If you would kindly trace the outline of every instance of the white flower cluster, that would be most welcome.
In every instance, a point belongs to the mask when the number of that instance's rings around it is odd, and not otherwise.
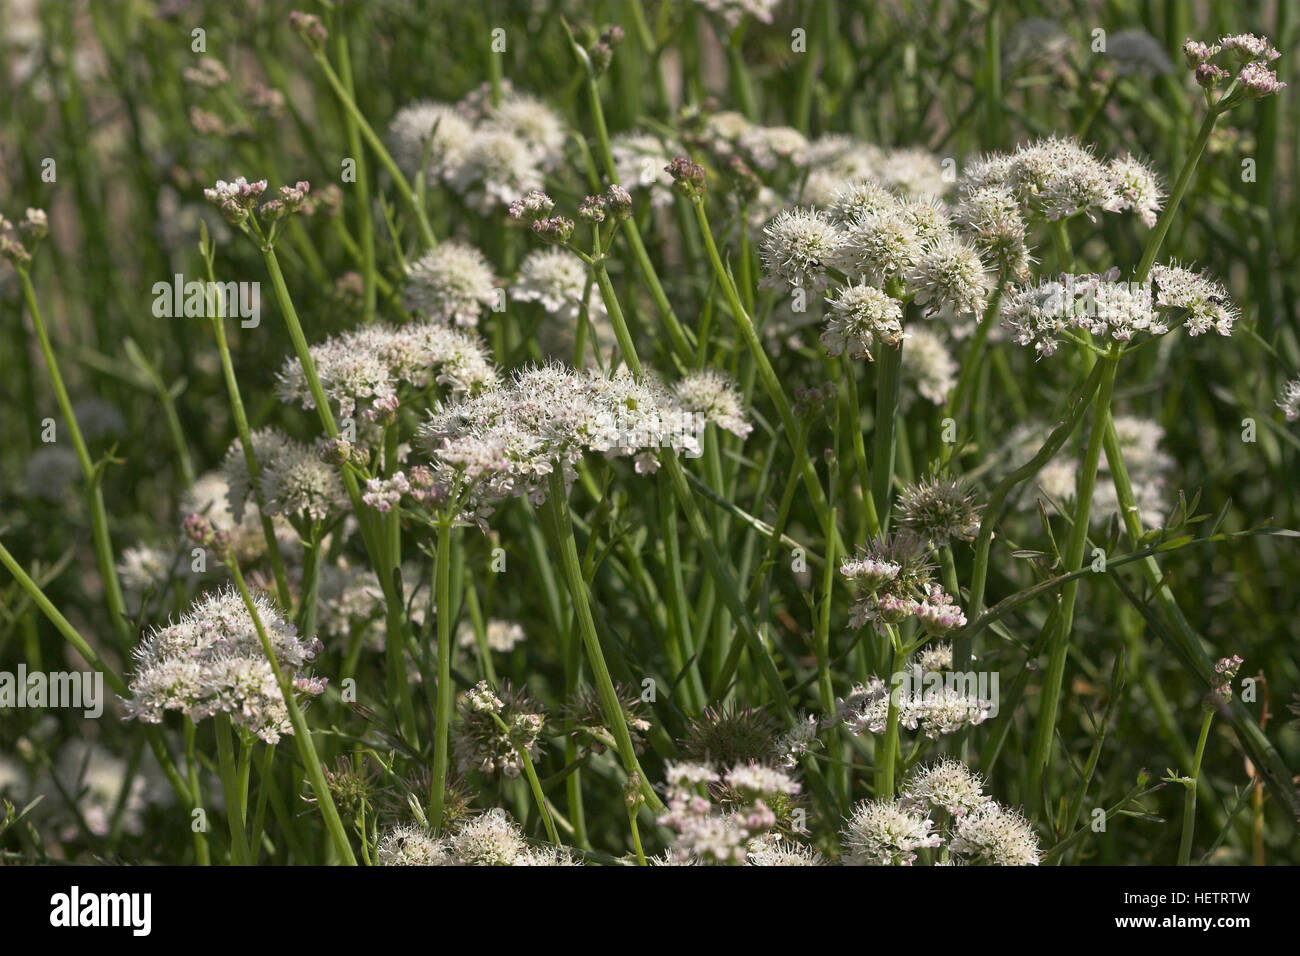
[[[859,804],[847,821],[842,833],[841,840],[846,866],[867,866],[910,865],[916,858],[917,850],[938,847],[941,841],[941,834],[933,830],[934,824],[925,814],[908,811],[894,801],[872,800]]]
[[[932,191],[918,189],[914,195],[896,175],[892,183],[867,175],[839,184],[823,207],[782,209],[767,225],[758,248],[766,275],[761,285],[810,292],[824,289],[833,277],[847,279],[827,296],[828,320],[821,338],[830,354],[870,359],[875,343],[898,347],[909,333],[903,326],[903,301],[924,306],[927,317],[945,312],[957,317],[982,315],[993,289],[992,277],[984,258],[986,249],[977,244],[978,229],[965,233]]]
[[[956,732],[966,727],[979,725],[989,717],[994,703],[969,693],[964,693],[951,683],[935,682],[935,686],[915,687],[900,687],[892,692],[896,696],[899,726],[908,730],[919,730],[931,739]],[[873,676],[866,684],[855,685],[847,698],[837,699],[836,721],[842,721],[856,737],[867,733],[878,735],[886,730],[891,691],[884,681]]]
[[[624,367],[608,376],[592,370],[578,371],[555,363],[516,371],[509,382],[460,401],[440,404],[420,428],[419,439],[434,461],[436,477],[454,493],[464,492],[471,511],[487,514],[495,500],[526,496],[537,504],[546,499],[546,480],[558,464],[569,481],[574,464],[589,452],[611,457],[635,455],[638,472],[653,472],[658,466],[657,450],[666,446],[689,455],[699,453],[699,434],[710,419],[739,433],[738,406],[729,405],[730,391],[720,377],[711,379],[713,393],[698,382],[687,392],[698,405],[702,394],[709,394],[709,412],[695,413],[653,377],[638,379]]]
[[[474,93],[457,105],[420,101],[399,109],[389,126],[388,142],[395,161],[408,179],[416,179],[423,164],[430,183],[445,183],[471,206],[486,214],[534,189],[542,189],[544,173],[558,166],[563,159],[566,134],[563,120],[540,99],[507,88],[498,106]]]
[[[127,717],[158,724],[167,710],[179,710],[194,722],[221,712],[268,743],[276,743],[282,734],[292,733],[287,707],[257,633],[252,616],[238,592],[229,588],[203,595],[178,622],[145,635],[135,649],[136,668],[129,685],[132,697],[126,701]],[[299,674],[322,648],[318,639],[302,640],[294,627],[271,602],[257,594],[253,602],[281,669],[304,698],[318,695],[324,691],[325,679],[305,677]]]
[[[1105,164],[1076,139],[1054,136],[1021,146],[1011,153],[992,153],[969,162],[959,183],[961,195],[971,197],[990,187],[999,187],[1009,191],[1028,216],[1054,221],[1082,214],[1093,220],[1097,211],[1116,212],[1131,210],[1148,226],[1153,226],[1163,198],[1158,179],[1148,166],[1127,153]]]
[[[490,619],[485,626],[485,642],[490,650],[503,654],[510,653],[515,647],[526,639],[526,634],[522,626],[516,622],[496,619]],[[476,643],[476,634],[470,621],[462,621],[457,630],[457,644],[462,647],[473,647]]]
[[[433,323],[418,322],[400,326],[378,324],[350,330],[311,347],[310,352],[326,397],[336,404],[340,417],[350,420],[360,408],[371,421],[378,415],[377,402],[396,403],[398,387],[403,384],[422,389],[436,383],[447,388],[453,396],[465,395],[496,380],[496,374],[480,342],[470,334]],[[278,376],[277,393],[281,400],[309,409],[316,407],[303,370],[296,357],[289,357]]]
[[[532,250],[523,258],[517,279],[510,289],[511,296],[520,301],[536,301],[549,314],[570,323],[575,322],[585,307],[590,321],[603,321],[607,314],[600,294],[588,280],[589,272],[582,260],[572,252],[559,247],[551,246]]]
[[[492,307],[500,295],[496,278],[489,263],[481,251],[463,243],[447,241],[439,244],[408,265],[403,290],[404,306],[415,316],[442,324],[466,328],[474,327],[485,309]]]
[[[552,846],[532,847],[526,841],[520,828],[498,807],[459,823],[444,839],[431,838],[421,827],[406,825],[391,829],[381,841],[378,850],[379,864],[387,866],[546,866],[581,865],[581,861],[573,857],[567,849]]]
[[[917,850],[943,848],[949,863],[1010,866],[1036,865],[1041,861],[1038,840],[1029,824],[1019,813],[1002,806],[983,792],[982,779],[958,760],[944,758],[912,775],[904,784],[899,799],[862,802],[847,821],[840,837],[847,865],[909,865],[917,859]],[[939,824],[931,816],[938,813]]]
[[[676,864],[728,865],[746,863],[750,848],[766,841],[778,820],[768,805],[775,800],[797,795],[801,786],[782,770],[757,764],[740,764],[721,774],[708,764],[669,761],[665,769],[665,791],[667,811],[657,820],[676,834],[667,853],[668,862]],[[730,800],[725,808],[716,807],[708,794],[709,789],[725,794]]]
[[[314,448],[292,438],[277,428],[269,426],[250,435],[259,473],[255,482],[251,480],[242,441],[236,438],[229,447],[222,464],[222,473],[229,485],[227,494],[230,511],[237,521],[242,520],[247,506],[259,495],[267,515],[300,516],[313,521],[324,521],[346,509],[347,498],[337,469],[325,463]]]
[[[1118,281],[1118,271],[1113,269],[1105,275],[1064,276],[1008,290],[1000,305],[1001,321],[1019,345],[1034,347],[1039,356],[1051,356],[1071,329],[1080,329],[1094,336],[1127,344],[1142,332],[1155,337],[1170,331],[1171,321],[1182,318],[1189,335],[1196,336],[1212,330],[1223,336],[1230,336],[1238,313],[1229,300],[1226,289],[1214,279],[1174,264],[1155,266],[1149,284]]]

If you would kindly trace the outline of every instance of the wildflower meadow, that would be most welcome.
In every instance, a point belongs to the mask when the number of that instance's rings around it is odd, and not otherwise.
[[[1300,741],[1300,117],[1290,86],[1300,49],[1296,4],[1117,0],[571,0],[428,2],[4,0],[0,24],[0,864],[462,866],[1257,866],[1298,864]],[[52,926],[88,924],[75,886],[49,916]]]

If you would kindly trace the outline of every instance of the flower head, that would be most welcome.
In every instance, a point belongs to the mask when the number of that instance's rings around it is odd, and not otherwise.
[[[894,801],[874,800],[859,804],[847,821],[841,835],[846,864],[853,866],[888,865],[909,865],[915,860],[917,849],[937,847],[941,841],[941,835],[933,830],[933,823],[923,814],[914,813]]]
[[[980,508],[962,480],[937,476],[932,476],[904,488],[899,494],[899,521],[933,544],[945,544],[954,539],[972,541],[978,530]]]
[[[895,348],[903,341],[902,312],[901,303],[876,287],[863,282],[841,286],[826,301],[830,309],[827,324],[820,338],[829,355],[836,357],[847,350],[851,358],[871,360],[873,347],[877,341]]]
[[[128,718],[159,724],[166,710],[179,710],[195,722],[218,713],[228,713],[234,722],[250,730],[267,743],[276,743],[282,734],[293,732],[284,698],[262,646],[253,618],[238,591],[230,589],[204,594],[177,623],[146,633],[134,651],[136,667],[130,682],[131,697],[126,703]],[[268,600],[256,595],[252,601],[279,665],[296,692],[306,698],[323,693],[325,680],[301,676],[306,666],[322,648],[318,639],[302,640],[291,622]]]
[[[442,324],[463,327],[475,327],[482,313],[498,300],[497,280],[485,256],[477,248],[458,242],[442,242],[408,265],[403,297],[407,309],[413,314]]]

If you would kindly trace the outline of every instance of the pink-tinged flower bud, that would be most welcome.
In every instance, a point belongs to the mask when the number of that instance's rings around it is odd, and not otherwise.
[[[202,515],[195,513],[184,518],[183,527],[186,534],[194,543],[204,546],[211,544],[215,532],[211,522]]]
[[[609,44],[602,41],[595,44],[588,51],[592,71],[595,76],[599,76],[606,72],[612,61],[613,50]]]
[[[621,221],[631,216],[633,200],[629,192],[618,184],[612,184],[608,188],[604,197],[604,203],[606,211],[610,218],[615,221]]]
[[[539,238],[548,243],[559,244],[566,243],[571,236],[575,225],[572,220],[561,217],[554,217],[535,221],[532,225],[532,230]]]
[[[530,225],[548,216],[554,206],[554,201],[545,193],[537,190],[533,190],[523,197],[511,203],[508,208],[508,215],[511,220],[524,224]]]
[[[1195,77],[1198,84],[1205,89],[1215,89],[1230,77],[1229,73],[1219,66],[1209,63],[1202,63],[1195,68]]]
[[[300,11],[292,11],[289,16],[290,25],[304,40],[314,50],[323,45],[328,36],[328,32],[318,16]]]
[[[1188,66],[1193,69],[1207,62],[1220,52],[1221,48],[1217,45],[1211,45],[1188,38],[1183,45],[1182,50],[1186,59]]]
[[[353,448],[351,443],[341,439],[325,439],[318,445],[318,453],[321,459],[328,464],[341,465],[346,463],[352,458]]]
[[[1287,84],[1278,80],[1276,74],[1261,61],[1249,63],[1243,67],[1237,78],[1251,98],[1260,98],[1278,93],[1281,89],[1285,88]]]
[[[595,196],[587,196],[581,202],[578,209],[578,218],[584,221],[595,223],[603,222],[606,218],[605,203],[603,197]]]
[[[399,404],[399,400],[395,394],[382,396],[375,399],[371,407],[364,412],[367,417],[384,426],[391,425],[396,421]]]
[[[702,198],[706,188],[706,174],[704,168],[686,157],[676,157],[665,169],[674,180],[674,188],[683,195],[693,200],[698,200]]]

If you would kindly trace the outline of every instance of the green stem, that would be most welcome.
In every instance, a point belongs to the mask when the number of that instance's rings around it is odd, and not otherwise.
[[[901,388],[901,368],[902,346],[896,347],[880,344],[876,361],[876,412],[873,428],[873,447],[872,498],[882,532],[888,530],[892,498],[892,490],[896,444],[897,413]]]
[[[370,511],[363,502],[355,473],[346,465],[341,471],[341,476],[358,522],[367,551],[372,559],[385,601],[390,693],[393,697],[401,729],[412,743],[419,743],[410,689],[405,679],[402,653],[404,642],[404,610],[401,592],[395,590],[393,570],[385,540],[372,524]],[[339,431],[328,400],[323,390],[315,364],[273,248],[259,239],[260,246],[272,283],[273,288],[325,433],[331,439],[338,438]]]
[[[588,596],[579,561],[561,468],[557,467],[549,477],[549,492],[546,506],[550,511],[557,531],[561,567],[571,596],[578,625],[606,720],[616,743],[625,772],[640,781],[640,790],[649,806],[656,812],[663,812],[666,808],[647,780],[640,767],[616,690],[596,631]]]
[[[442,518],[438,525],[435,574],[436,601],[435,618],[437,633],[437,668],[434,763],[430,797],[430,818],[435,830],[441,829],[445,802],[449,735],[454,713],[454,687],[451,674],[452,640],[451,625],[451,547],[452,527],[450,519]]]
[[[1194,829],[1197,798],[1197,789],[1202,761],[1214,713],[1208,709],[1203,718],[1190,777],[1190,783],[1186,784],[1186,789],[1178,863],[1179,867],[1190,865],[1190,859]]]
[[[129,631],[127,611],[113,556],[113,550],[99,476],[89,454],[74,413],[36,297],[27,269],[17,269],[24,296],[45,361],[57,402],[69,433],[87,488],[94,547],[112,626],[123,651],[129,651],[133,641]]]
[[[415,216],[423,244],[427,249],[437,245],[436,236],[423,209],[410,185],[380,139],[371,127],[325,56],[324,51],[320,50],[314,56],[323,71],[329,84],[348,114],[391,177],[396,188]]]
[[[357,200],[355,204],[357,211],[362,263],[363,291],[363,320],[368,323],[374,320],[377,299],[376,286],[377,271],[368,178],[365,159],[362,149],[359,126],[352,111],[345,109],[343,118],[349,152],[356,158],[356,181]],[[336,54],[338,58],[341,85],[351,100],[354,94],[354,86],[346,35],[343,30],[335,30],[334,34]]]
[[[184,726],[187,777],[189,790],[194,796],[195,804],[201,803],[201,793],[198,774],[198,762],[195,749],[196,739],[196,727],[192,721],[186,720]],[[210,866],[210,854],[206,834],[206,827],[199,829],[192,827],[195,821],[191,817],[191,828],[193,832],[197,866]]]
[[[316,802],[336,852],[347,865],[356,865],[356,861],[323,773],[323,769],[312,739],[310,730],[299,706],[291,682],[285,677],[252,597],[237,562],[231,559],[227,563],[237,588],[252,619],[260,642],[286,706],[293,730],[293,737],[298,754],[306,768]]]
[[[689,360],[692,350],[687,336],[669,301],[647,251],[634,218],[630,218],[623,224],[622,229],[653,300],[678,354],[685,360]],[[596,79],[591,73],[584,53],[570,35],[570,42],[588,72],[587,88],[600,156],[607,178],[613,184],[619,184],[617,173]]]
[[[765,390],[777,409],[784,432],[791,443],[800,431],[791,406],[768,358],[751,319],[742,304],[736,287],[721,260],[702,201],[692,203],[712,267],[725,296],[736,328],[748,347]],[[811,461],[805,458],[802,474],[813,506],[822,524],[826,523],[827,509],[826,498]],[[838,539],[839,534],[837,528],[832,534]],[[841,541],[838,549],[843,550]]]
[[[847,384],[847,393],[851,416],[850,425],[858,484],[858,490],[862,505],[862,519],[859,523],[859,537],[874,537],[882,533],[874,497],[870,490],[871,475],[867,462],[861,420],[861,409],[857,381],[857,365],[846,361],[844,368],[844,378]]]
[[[1075,578],[1066,582],[1062,589],[1060,610],[1049,646],[1050,654],[1048,669],[1045,675],[1039,714],[1031,746],[1028,800],[1034,807],[1041,807],[1041,781],[1050,760],[1058,715],[1058,711],[1079,580]],[[1101,380],[1094,402],[1093,422],[1076,492],[1076,506],[1062,567],[1068,573],[1081,568],[1086,543],[1097,472],[1109,415],[1110,402],[1118,364],[1117,344],[1100,362],[1102,366]]]
[[[218,315],[213,317],[213,327],[218,348],[232,416],[241,445],[250,482],[259,511],[260,522],[276,584],[278,598],[284,608],[289,609],[293,606],[286,571],[271,517],[266,514],[263,497],[258,480],[260,467],[256,459],[251,433],[235,373],[224,326],[224,319]],[[208,279],[210,283],[215,282],[209,262]]]
[[[899,653],[898,641],[892,626],[886,625],[891,644],[889,672],[886,678],[888,690],[890,694],[885,732],[877,751],[877,769],[875,795],[877,799],[892,800],[895,790],[895,776],[896,758],[899,748],[899,732],[900,710],[898,703],[898,696],[902,689],[894,687],[893,676],[902,662]]]
[[[1201,126],[1189,152],[1167,202],[1148,241],[1134,276],[1135,282],[1144,282],[1149,274],[1193,175],[1198,161],[1203,154],[1222,109],[1212,105]]]
[[[231,864],[237,866],[247,865],[248,853],[245,842],[246,836],[244,825],[244,805],[241,799],[233,750],[231,724],[228,714],[218,713],[215,718],[215,732],[218,754],[220,774],[226,806],[226,813],[230,835],[230,852]]]
[[[993,531],[1007,497],[1020,483],[1036,475],[1072,436],[1083,420],[1100,385],[1104,366],[1096,363],[1088,378],[1075,393],[1069,411],[1030,460],[1006,476],[990,493],[976,542],[967,614],[970,622],[976,622],[984,609],[984,597]],[[965,671],[974,651],[973,639],[965,629],[954,641],[954,670]]]

